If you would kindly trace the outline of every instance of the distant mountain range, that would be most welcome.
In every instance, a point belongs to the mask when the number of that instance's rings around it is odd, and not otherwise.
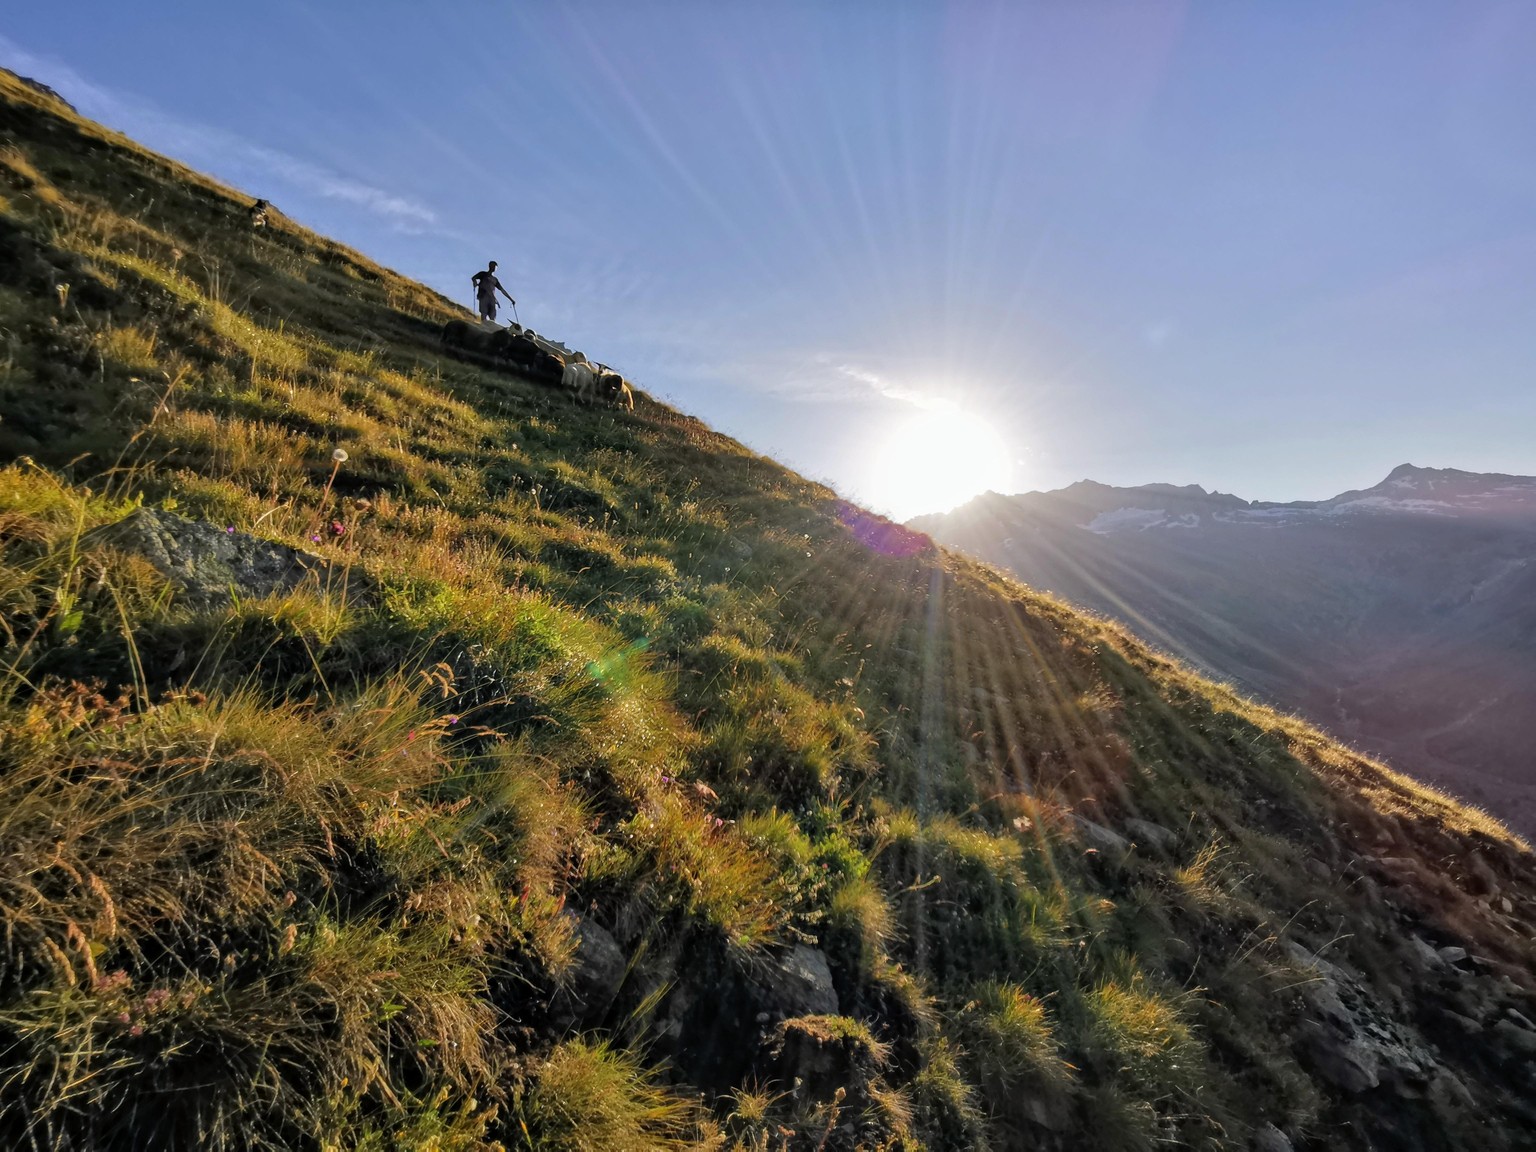
[[[1149,641],[1271,703],[1295,710],[1400,769],[1450,789],[1529,833],[1536,832],[1536,478],[1402,465],[1374,487],[1315,502],[1253,502],[1193,485],[1150,484],[1123,489],[1085,480],[1056,491],[1007,496],[988,493],[949,513],[918,517],[909,526],[1012,571],[1024,582],[1123,621]]]

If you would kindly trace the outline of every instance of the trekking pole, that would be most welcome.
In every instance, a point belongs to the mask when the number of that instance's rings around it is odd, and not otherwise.
[[[514,319],[518,324],[519,328],[521,328],[520,319],[518,316],[516,307],[515,300],[513,300],[512,305],[514,312]]]

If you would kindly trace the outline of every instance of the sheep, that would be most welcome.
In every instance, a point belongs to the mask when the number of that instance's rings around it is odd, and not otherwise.
[[[444,324],[440,337],[440,344],[443,351],[473,361],[481,361],[492,357],[491,340],[495,334],[488,333],[464,320],[452,320]]]
[[[572,360],[565,363],[562,374],[561,382],[562,386],[574,392],[580,401],[587,402],[594,390],[595,382],[592,367],[586,363]]]
[[[516,372],[542,382],[553,383],[559,380],[563,365],[559,358],[550,353],[520,329],[500,328],[489,332],[466,320],[451,320],[444,325],[440,337],[441,348],[446,353],[482,366]]]
[[[596,390],[598,395],[607,399],[613,406],[630,411],[634,408],[633,393],[628,383],[620,374],[604,365],[594,365],[597,371],[596,382]]]
[[[579,401],[586,403],[601,400],[628,411],[634,411],[633,391],[621,375],[605,365],[591,363],[582,352],[569,350],[514,324],[490,332],[466,320],[453,320],[444,324],[440,336],[440,345],[444,353],[487,367],[511,371],[541,382],[560,385],[571,390]]]

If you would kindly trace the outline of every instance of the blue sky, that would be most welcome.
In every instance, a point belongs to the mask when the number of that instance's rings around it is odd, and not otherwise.
[[[973,486],[1049,489],[1087,476],[1110,483],[1191,482],[1260,499],[1316,498],[1376,482],[1399,462],[1536,474],[1536,5],[1525,3],[1029,3],[775,2],[184,4],[25,6],[0,29],[0,63],[53,84],[91,116],[217,176],[467,304],[470,273],[494,257],[526,323],[620,367],[647,389],[845,493],[903,517],[952,503]]]

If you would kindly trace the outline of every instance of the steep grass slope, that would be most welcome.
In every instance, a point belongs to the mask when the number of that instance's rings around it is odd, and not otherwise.
[[[0,1144],[40,1148],[1154,1148],[1529,1148],[1536,893],[1528,849],[1497,825],[1155,656],[1123,634],[879,520],[641,394],[634,414],[579,406],[564,394],[439,357],[434,333],[460,311],[431,292],[283,220],[254,233],[236,196],[0,75],[0,911]],[[172,510],[251,546],[300,545],[322,558],[311,579],[260,596],[198,591],[108,526],[144,505]]]

